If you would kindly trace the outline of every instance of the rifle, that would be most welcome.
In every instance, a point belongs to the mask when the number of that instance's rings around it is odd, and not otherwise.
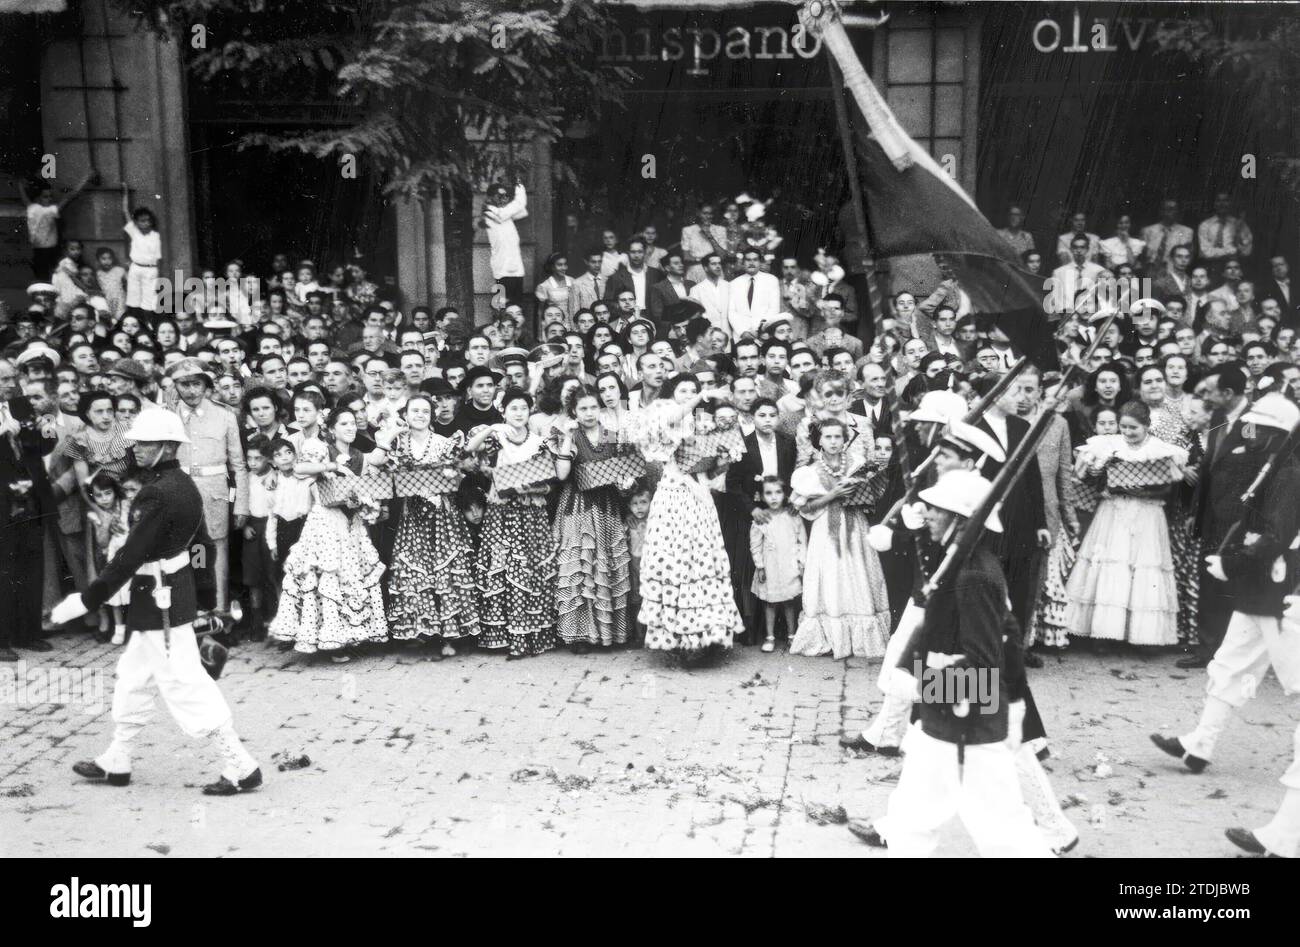
[[[1256,499],[1263,496],[1276,478],[1277,473],[1281,470],[1285,459],[1292,455],[1300,445],[1300,424],[1287,434],[1265,461],[1255,478],[1241,496],[1243,512],[1240,518],[1235,521],[1226,533],[1215,554],[1221,556],[1242,530],[1251,505]]]

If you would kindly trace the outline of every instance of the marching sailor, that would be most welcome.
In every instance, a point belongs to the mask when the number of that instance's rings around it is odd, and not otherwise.
[[[1208,571],[1221,582],[1231,582],[1234,590],[1233,611],[1224,637],[1207,668],[1207,695],[1200,720],[1193,732],[1177,738],[1154,733],[1150,739],[1163,751],[1180,759],[1191,772],[1200,774],[1211,761],[1218,741],[1235,712],[1254,696],[1271,666],[1286,695],[1300,694],[1300,598],[1287,593],[1296,588],[1300,560],[1300,469],[1293,456],[1279,457],[1274,462],[1279,465],[1264,493],[1247,506],[1241,526],[1220,553],[1206,557]],[[1251,853],[1300,858],[1300,729],[1296,727],[1293,760],[1280,780],[1287,789],[1280,809],[1269,824],[1261,829],[1229,828],[1225,834],[1235,844]],[[1240,419],[1247,450],[1270,456],[1300,421],[1300,409],[1280,392],[1263,394]]]
[[[935,852],[942,827],[955,815],[961,818],[982,857],[1052,857],[1022,795],[1015,762],[1024,716],[1024,674],[1017,629],[1008,604],[1006,584],[991,535],[983,535],[955,575],[929,596],[918,651],[926,676],[937,676],[943,684],[936,695],[930,681],[924,683],[918,723],[909,730],[903,744],[904,762],[898,785],[890,797],[887,813],[888,846],[891,857],[928,857]],[[950,470],[918,495],[927,506],[926,521],[932,540],[948,545],[988,495],[992,485],[973,470]],[[984,524],[989,533],[1000,532],[1001,526],[995,510]],[[974,686],[955,687],[958,679]]]
[[[194,629],[197,608],[194,576],[189,550],[204,530],[203,500],[192,479],[180,469],[176,456],[178,446],[189,442],[180,417],[171,411],[142,412],[126,433],[146,482],[132,503],[130,532],[123,547],[84,593],[67,596],[53,611],[53,620],[61,624],[97,609],[129,581],[130,601],[127,611],[128,643],[117,664],[112,710],[115,731],[109,748],[94,760],[75,763],[74,772],[86,778],[124,787],[131,779],[131,744],[153,715],[153,684],[181,728],[191,737],[207,737],[214,742],[225,764],[220,779],[202,789],[206,795],[235,795],[261,786],[262,772],[234,731],[231,712],[214,679],[204,667]]]
[[[854,751],[895,757],[909,723],[918,684],[908,671],[898,666],[909,652],[912,637],[921,626],[924,613],[924,597],[921,591],[943,558],[944,547],[930,539],[921,514],[906,506],[902,512],[905,533],[897,539],[906,543],[916,540],[916,552],[920,561],[915,564],[913,589],[898,624],[887,644],[877,685],[885,696],[881,707],[866,729],[857,734],[841,736],[840,746]],[[973,470],[986,455],[999,463],[1005,462],[1005,453],[992,435],[954,418],[944,430],[937,448],[933,469],[939,477],[953,469]],[[879,553],[892,548],[895,538],[888,527],[878,523],[868,536]]]

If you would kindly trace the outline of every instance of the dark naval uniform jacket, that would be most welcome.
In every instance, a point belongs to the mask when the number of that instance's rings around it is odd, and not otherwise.
[[[926,606],[923,630],[914,656],[924,662],[928,653],[965,656],[957,667],[996,672],[996,684],[983,707],[972,697],[966,716],[959,716],[954,701],[920,701],[919,718],[924,733],[936,739],[960,745],[988,744],[1004,741],[1008,733],[1008,701],[1024,700],[1024,668],[1018,627],[1009,610],[1006,582],[994,547],[995,537],[985,534],[958,572],[933,592]]]
[[[149,563],[183,555],[186,561],[176,572],[163,576],[163,583],[171,587],[171,603],[168,613],[168,628],[194,622],[197,612],[195,577],[189,557],[193,545],[206,539],[202,498],[193,481],[174,459],[161,462],[152,469],[143,471],[145,482],[132,503],[130,513],[130,531],[124,545],[82,595],[88,611],[93,612],[124,585],[130,583],[130,602],[125,616],[128,630],[162,630],[165,621],[154,599],[155,577],[136,574]]]

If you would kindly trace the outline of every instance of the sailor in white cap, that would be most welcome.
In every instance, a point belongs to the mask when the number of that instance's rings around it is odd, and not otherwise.
[[[919,561],[916,571],[914,592],[887,647],[878,684],[885,695],[881,708],[866,729],[852,738],[841,737],[840,745],[858,752],[875,752],[885,756],[896,756],[908,726],[911,708],[921,691],[913,672],[898,666],[913,649],[925,616],[920,591],[940,563],[945,547],[924,534],[917,543]],[[1078,843],[1078,832],[1061,811],[1057,797],[1034,749],[1026,742],[1015,750],[1016,771],[1035,822],[1050,848],[1057,853],[1067,852]],[[945,428],[938,445],[934,468],[941,479],[950,471],[975,472],[987,459],[999,464],[1005,462],[1004,450],[991,434],[956,419]],[[1030,712],[1012,719],[1011,725],[1023,724],[1014,741],[1036,739],[1045,735],[1026,682],[1022,693]],[[884,846],[888,819],[878,819],[873,826],[850,828],[869,844]],[[925,526],[923,502],[903,511],[904,525],[912,529]],[[878,549],[888,549],[893,540],[891,531],[880,525],[872,528],[871,540]]]
[[[841,738],[840,745],[855,752],[878,753],[885,756],[896,756],[909,722],[912,705],[916,698],[917,682],[911,674],[897,666],[909,650],[911,639],[919,630],[924,616],[924,601],[920,591],[939,564],[943,553],[942,545],[929,541],[923,534],[917,544],[920,559],[915,563],[913,592],[887,645],[877,684],[885,696],[880,709],[861,733]],[[973,471],[985,455],[1004,463],[1005,453],[992,435],[954,419],[947,427],[937,448],[934,468],[939,476],[950,470]],[[911,533],[924,527],[924,504],[919,503],[902,511],[908,542],[913,539]],[[871,527],[869,538],[879,552],[889,551],[895,544],[893,531],[881,523]],[[965,410],[965,400],[953,395],[961,404],[961,410]]]
[[[1243,520],[1230,534],[1222,549],[1207,557],[1208,573],[1221,582],[1233,582],[1233,611],[1223,639],[1207,668],[1207,694],[1199,723],[1191,733],[1175,738],[1153,733],[1151,739],[1162,751],[1180,758],[1193,773],[1201,773],[1213,758],[1218,742],[1235,715],[1264,684],[1270,666],[1285,695],[1300,694],[1300,598],[1295,594],[1300,580],[1300,467],[1281,445],[1300,422],[1300,409],[1281,392],[1262,394],[1240,419],[1242,436],[1258,444],[1277,466],[1265,488],[1245,507]],[[1226,833],[1230,841],[1248,852],[1294,858],[1300,857],[1300,729],[1294,733],[1292,761],[1280,779],[1286,789],[1281,806],[1268,824],[1259,829],[1229,828]]]
[[[236,530],[241,530],[248,518],[248,474],[236,414],[210,399],[214,379],[197,358],[185,358],[172,365],[167,374],[174,384],[179,398],[175,407],[190,441],[178,449],[177,458],[183,470],[190,475],[203,498],[205,521],[215,549],[213,573],[217,613],[227,613],[229,603],[229,530],[231,515],[230,483],[234,484],[234,517]]]
[[[920,719],[904,739],[904,763],[897,787],[891,795],[886,816],[888,848],[893,857],[926,857],[935,853],[943,826],[955,815],[963,821],[982,857],[1051,857],[1051,852],[1022,796],[1014,755],[1019,746],[1024,677],[1018,638],[1010,613],[1005,579],[990,536],[978,539],[967,560],[929,597],[915,663],[921,683]],[[950,470],[918,495],[926,505],[926,525],[932,540],[947,545],[956,541],[971,516],[988,497],[992,485],[973,470]],[[1001,526],[995,509],[983,524],[988,532],[1000,532]]]
[[[234,731],[231,711],[214,680],[216,672],[206,671],[194,629],[197,607],[191,552],[204,534],[203,501],[196,486],[175,460],[178,447],[190,442],[178,415],[167,410],[140,414],[125,435],[134,445],[135,459],[143,471],[144,484],[131,505],[130,530],[123,547],[83,593],[70,595],[54,608],[51,621],[61,625],[97,609],[129,582],[130,599],[127,611],[128,642],[118,662],[112,708],[114,732],[110,747],[95,760],[78,762],[73,768],[78,775],[120,787],[130,783],[132,742],[153,717],[154,684],[173,717],[188,736],[211,738],[224,760],[222,776],[202,790],[207,795],[232,795],[258,788],[263,774]]]

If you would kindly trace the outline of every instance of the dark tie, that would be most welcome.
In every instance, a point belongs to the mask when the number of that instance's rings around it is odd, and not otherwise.
[[[755,278],[751,275],[747,292],[747,299],[748,307],[752,309],[754,300],[755,282]]]

